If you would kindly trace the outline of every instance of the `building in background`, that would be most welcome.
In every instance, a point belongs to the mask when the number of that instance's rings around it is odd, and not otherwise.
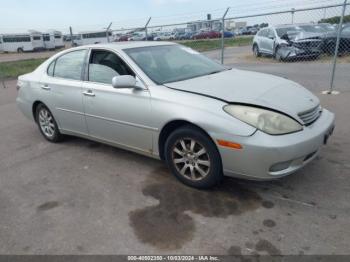
[[[247,22],[243,21],[237,21],[239,22],[232,20],[229,20],[225,21],[225,30],[232,31],[242,28],[246,27],[247,26]]]

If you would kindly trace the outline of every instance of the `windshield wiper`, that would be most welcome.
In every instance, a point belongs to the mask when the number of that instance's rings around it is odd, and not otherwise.
[[[221,72],[224,70],[217,70],[219,71],[214,71],[207,74],[209,75],[216,74]]]

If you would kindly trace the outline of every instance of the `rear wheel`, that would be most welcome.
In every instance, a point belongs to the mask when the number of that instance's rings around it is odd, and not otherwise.
[[[23,53],[23,48],[18,48],[17,51],[19,53]]]
[[[223,177],[221,159],[216,146],[206,134],[201,130],[191,126],[185,126],[174,131],[168,138],[165,144],[166,161],[173,174],[183,183],[192,187],[204,189],[212,187],[219,183]]]
[[[62,135],[59,131],[58,126],[52,114],[48,108],[45,105],[41,104],[37,106],[36,111],[36,119],[39,129],[42,134],[48,141],[53,142],[58,142],[62,139]]]

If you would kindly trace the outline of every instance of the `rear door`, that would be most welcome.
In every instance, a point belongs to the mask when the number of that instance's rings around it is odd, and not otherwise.
[[[87,134],[86,124],[84,114],[82,99],[82,83],[83,67],[87,53],[87,49],[81,49],[66,53],[59,57],[51,63],[47,70],[47,74],[42,77],[41,82],[41,91],[45,100],[45,104],[49,107],[58,123],[60,128],[66,131],[81,134]]]
[[[87,72],[85,76],[86,81],[83,84],[83,100],[88,130],[91,137],[120,145],[138,151],[150,153],[152,150],[152,137],[154,130],[150,125],[151,113],[150,94],[148,89],[122,88],[117,89],[112,87],[112,77],[119,75],[131,75],[135,76],[135,74],[119,55],[112,51],[101,49],[92,49],[90,53]],[[140,80],[138,84],[143,85]]]

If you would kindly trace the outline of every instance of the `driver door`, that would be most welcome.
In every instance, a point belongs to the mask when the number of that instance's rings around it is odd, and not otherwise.
[[[97,49],[91,49],[89,57],[87,71],[83,85],[83,102],[85,110],[86,121],[89,134],[92,138],[112,143],[132,150],[145,152],[149,153],[152,152],[152,135],[155,129],[150,126],[151,114],[150,94],[148,89],[124,88],[113,88],[111,83],[114,76],[121,75],[136,75],[128,66],[117,54],[109,50]],[[139,80],[137,85],[142,85]]]

